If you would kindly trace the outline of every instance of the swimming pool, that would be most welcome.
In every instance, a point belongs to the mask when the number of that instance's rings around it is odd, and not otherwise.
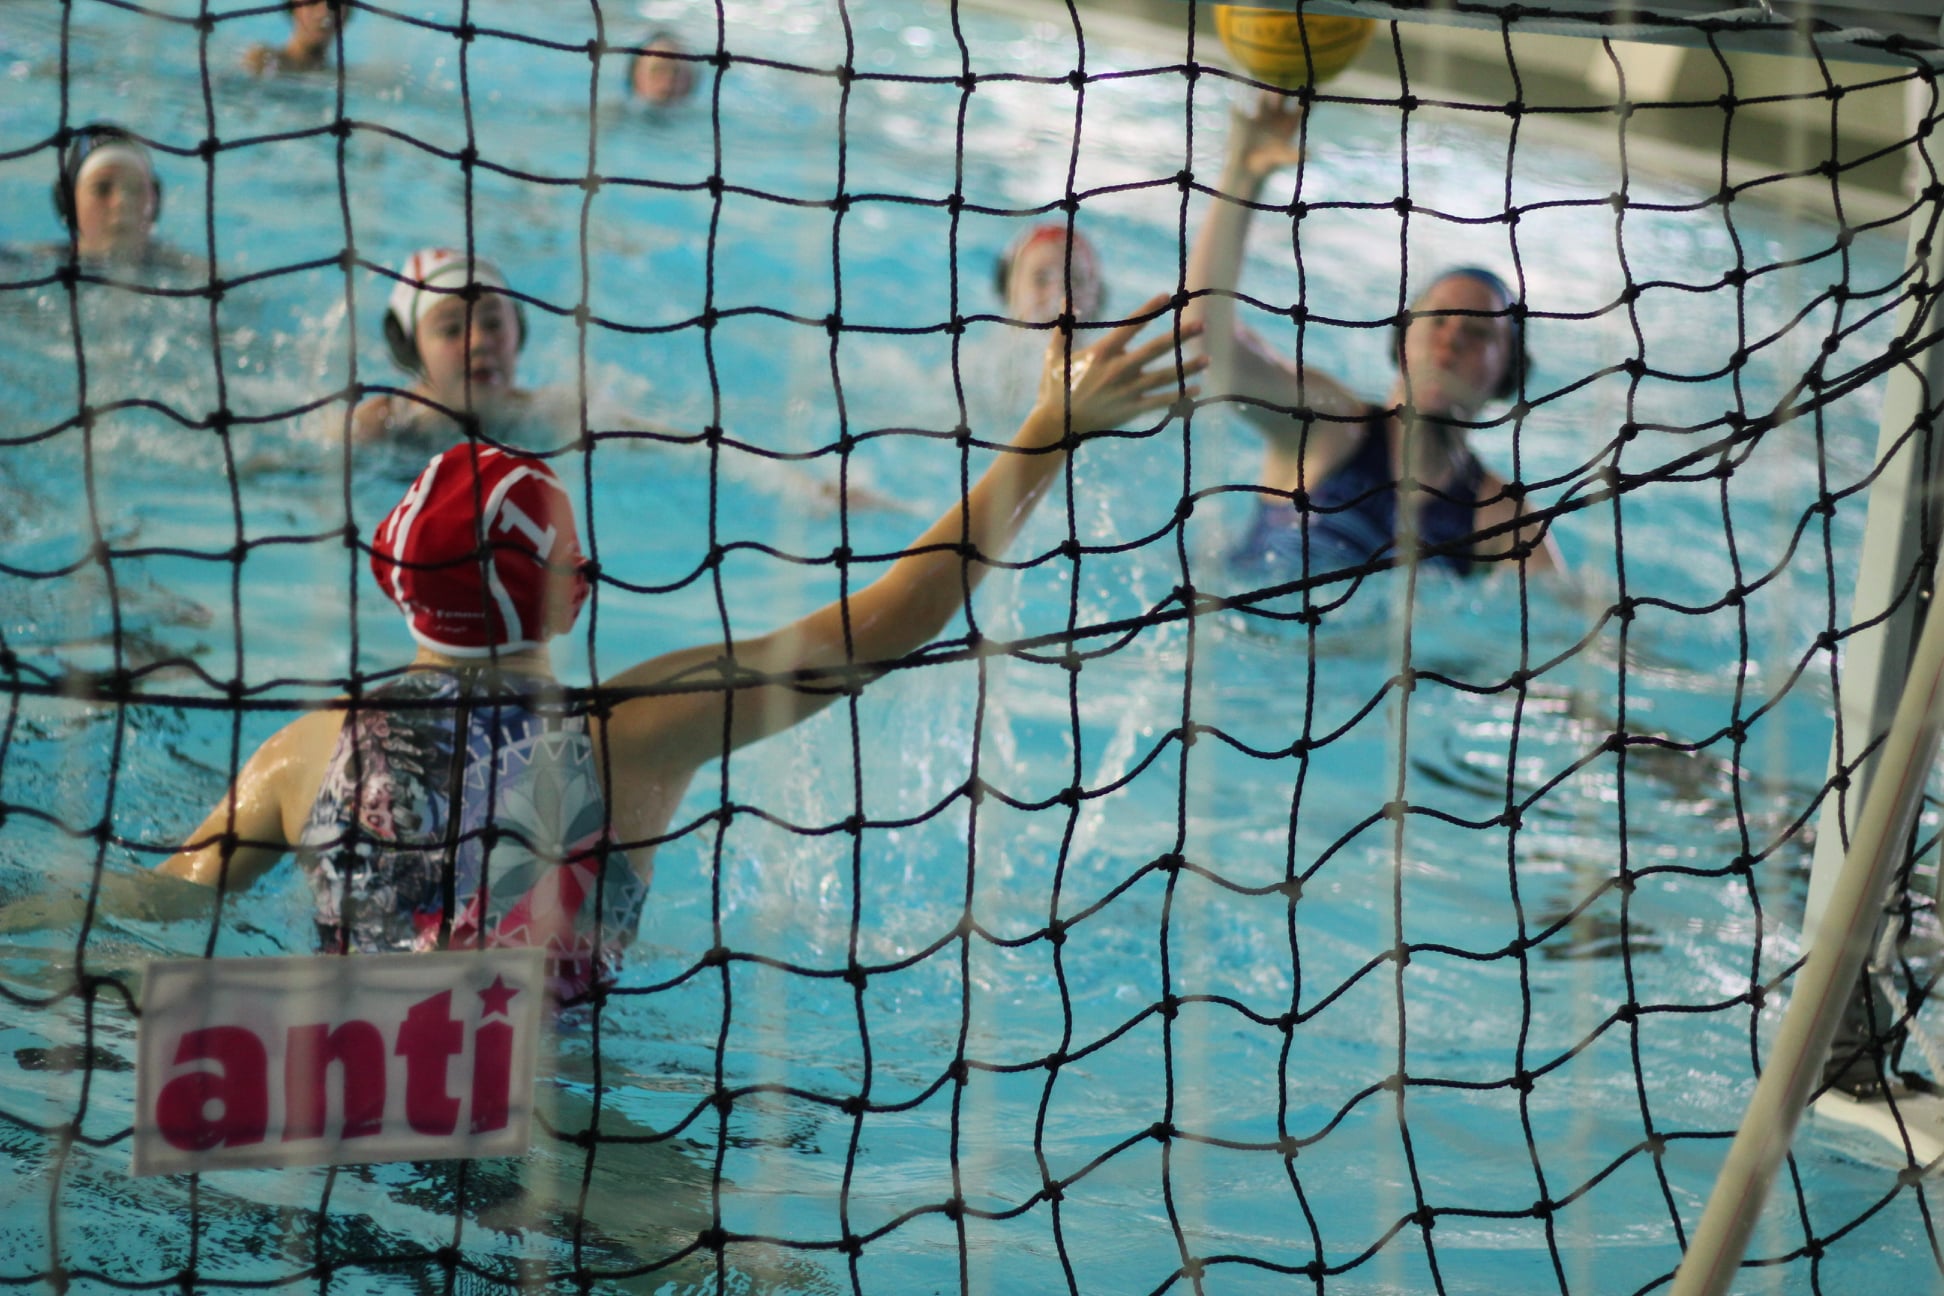
[[[192,1263],[206,1286],[292,1281],[336,1292],[447,1290],[446,1246],[458,1286],[609,1284],[707,1290],[718,1269],[697,1234],[723,1229],[726,1290],[1279,1291],[1314,1263],[1326,1291],[1638,1291],[1672,1269],[1752,1081],[1750,1038],[1780,1012],[1738,999],[1791,964],[1809,848],[1795,832],[1824,782],[1831,686],[1816,636],[1846,622],[1878,396],[1873,389],[1560,524],[1580,591],[1376,578],[1313,630],[1240,610],[1095,634],[1198,590],[1247,594],[1219,560],[1257,457],[1246,433],[1215,409],[1152,436],[1091,445],[1012,555],[1044,560],[981,591],[978,629],[1034,652],[919,665],[696,783],[616,1002],[560,1040],[557,1128],[600,1127],[592,1152],[551,1138],[535,1164],[124,1178],[132,1022],[118,1000],[71,997],[73,941],[11,939],[0,1037],[1,1279],[36,1289],[163,1283]],[[1213,77],[1110,75],[1088,82],[1077,156],[1070,31],[983,12],[790,0],[724,7],[732,62],[719,95],[657,118],[621,106],[613,59],[589,125],[586,41],[593,25],[493,0],[463,14],[560,48],[483,35],[458,56],[456,0],[353,21],[342,113],[364,124],[339,150],[335,79],[257,86],[235,66],[243,44],[278,31],[275,14],[224,20],[209,36],[207,102],[195,27],[97,3],[8,9],[0,149],[52,133],[65,47],[73,121],[113,116],[183,151],[208,134],[251,145],[164,160],[163,238],[207,255],[236,283],[216,305],[83,288],[78,340],[58,285],[0,291],[0,387],[16,417],[0,455],[6,646],[16,661],[0,764],[0,895],[86,881],[105,819],[113,868],[151,861],[195,824],[235,761],[288,712],[212,710],[232,677],[271,704],[327,698],[347,673],[397,665],[409,642],[342,540],[347,520],[368,531],[422,460],[423,448],[343,459],[335,438],[351,378],[391,383],[375,323],[387,280],[335,267],[347,240],[378,265],[466,230],[524,294],[619,325],[591,329],[537,306],[521,374],[587,400],[593,429],[719,423],[751,450],[618,437],[562,461],[604,565],[595,637],[557,655],[570,683],[718,632],[766,628],[835,594],[830,551],[893,552],[958,490],[957,422],[997,439],[1023,411],[1032,338],[972,316],[997,315],[987,267],[1022,221],[943,204],[1036,212],[1076,187],[1120,308],[1177,282],[1183,158],[1212,173],[1229,97]],[[1722,411],[1762,411],[1817,354],[1843,282],[1852,326],[1897,276],[1901,247],[1634,174],[1624,222],[1604,202],[1617,180],[1579,153],[1522,142],[1511,176],[1543,400],[1518,426],[1522,471],[1548,501],[1592,495],[1603,467],[1641,474],[1719,439]],[[1401,153],[1395,109],[1332,104],[1317,114],[1302,297],[1317,314],[1372,323],[1393,309],[1402,232],[1415,267],[1511,259],[1511,227],[1472,224],[1505,206],[1506,142],[1471,113],[1427,114]],[[1774,1270],[1777,1290],[1934,1286],[1922,1197],[1870,1150],[1812,1131],[1753,1249],[1772,1256],[1859,1221],[1823,1258]],[[115,973],[159,952],[307,950],[304,901],[282,874],[210,928],[103,919],[86,942],[87,968]],[[45,150],[0,164],[10,242],[53,238]],[[1375,395],[1389,378],[1365,328],[1312,326],[1308,355]],[[1248,289],[1266,302],[1299,299],[1286,239],[1260,229]],[[849,432],[851,477],[914,510],[824,507]],[[703,46],[711,26],[671,0],[652,0],[609,32],[672,24]],[[1092,38],[1085,56],[1097,77],[1176,61]],[[87,696],[118,665],[170,704],[118,707]],[[1026,80],[840,80],[793,67],[950,79],[962,60]],[[1734,266],[1790,263],[1746,289],[1697,292]],[[75,429],[77,351],[98,418]],[[1407,161],[1413,216],[1362,206],[1400,192]],[[1878,320],[1839,347],[1836,364],[1887,336]],[[435,156],[465,147],[468,124],[492,170]],[[1495,468],[1512,458],[1504,428],[1477,438]],[[220,405],[239,417],[228,446],[202,423]],[[98,535],[116,550],[112,582],[86,560]],[[708,192],[719,117],[725,200]],[[72,1147],[36,1131],[73,1120]]]

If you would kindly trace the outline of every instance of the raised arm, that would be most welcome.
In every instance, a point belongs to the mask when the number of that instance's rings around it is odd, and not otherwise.
[[[1204,367],[1201,358],[1176,366],[1179,337],[1173,329],[1135,346],[1142,324],[1162,312],[1168,298],[1156,297],[1139,309],[1132,321],[1085,350],[1072,352],[1058,333],[1049,348],[1035,405],[1013,440],[959,503],[941,515],[879,579],[789,625],[754,640],[699,646],[644,663],[608,681],[622,689],[686,679],[709,684],[750,680],[697,692],[646,697],[620,703],[608,725],[611,760],[617,769],[690,770],[725,751],[738,747],[789,727],[827,706],[839,692],[787,683],[762,683],[752,678],[847,664],[868,667],[900,658],[933,639],[961,608],[969,591],[1008,546],[1064,464],[1066,435],[1102,430],[1168,407],[1184,392],[1177,375]]]
[[[1296,99],[1266,92],[1253,112],[1235,111],[1223,169],[1188,262],[1186,287],[1193,296],[1183,320],[1203,325],[1202,345],[1210,361],[1207,384],[1210,395],[1242,397],[1241,413],[1275,444],[1288,440],[1287,450],[1297,451],[1303,424],[1265,406],[1292,408],[1301,405],[1341,420],[1361,417],[1365,404],[1339,381],[1312,368],[1299,373],[1293,361],[1274,352],[1260,337],[1240,323],[1236,305],[1246,234],[1264,183],[1273,172],[1300,162],[1302,154],[1295,141],[1304,111]],[[1334,425],[1319,422],[1318,431]]]

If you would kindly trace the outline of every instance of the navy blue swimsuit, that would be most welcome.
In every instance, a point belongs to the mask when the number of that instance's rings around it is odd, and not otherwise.
[[[1306,509],[1284,499],[1259,497],[1250,531],[1229,555],[1236,565],[1305,570],[1305,539],[1308,547],[1307,571],[1314,573],[1362,566],[1395,553],[1397,529],[1397,484],[1390,462],[1386,412],[1374,412],[1363,425],[1357,442],[1347,459],[1308,492]],[[1426,490],[1418,507],[1418,538],[1421,551],[1449,547],[1443,552],[1423,552],[1420,560],[1460,575],[1471,573],[1471,555],[1461,542],[1476,530],[1476,508],[1486,469],[1467,448],[1451,482],[1442,490]]]

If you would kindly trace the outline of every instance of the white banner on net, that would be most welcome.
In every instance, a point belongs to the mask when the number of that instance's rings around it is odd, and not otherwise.
[[[485,951],[343,957],[159,960],[146,967],[140,1024],[132,1173],[138,1176],[231,1168],[520,1155],[529,1145],[544,979],[542,952],[530,948]]]

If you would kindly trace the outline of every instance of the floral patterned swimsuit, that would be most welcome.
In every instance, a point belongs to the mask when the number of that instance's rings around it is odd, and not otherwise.
[[[575,1002],[613,979],[639,922],[648,887],[616,844],[584,715],[570,712],[555,685],[480,670],[416,670],[372,692],[350,711],[300,839],[298,858],[312,889],[320,948],[330,953],[538,946],[547,951],[550,988],[561,1002]]]

